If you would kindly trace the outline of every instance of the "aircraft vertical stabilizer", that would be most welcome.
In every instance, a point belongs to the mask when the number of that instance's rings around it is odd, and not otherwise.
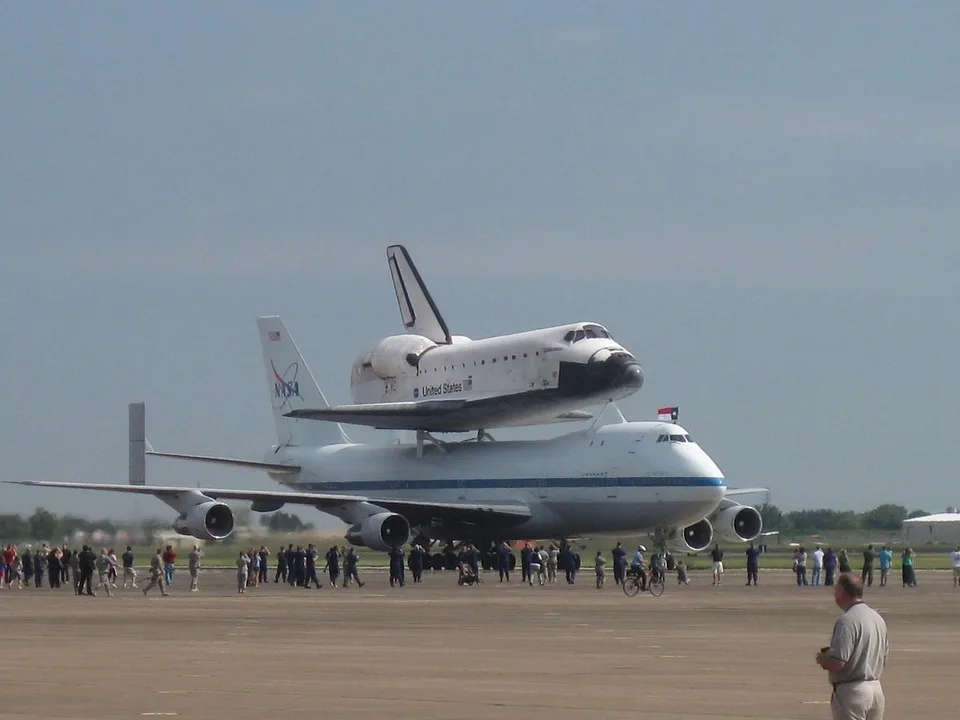
[[[401,245],[394,245],[387,248],[388,263],[403,323],[408,332],[426,337],[438,344],[451,344],[451,336],[447,326],[406,249]]]
[[[145,402],[129,403],[128,409],[129,427],[128,431],[129,441],[128,464],[128,481],[130,485],[145,486],[145,457],[146,451],[145,428]]]
[[[257,321],[278,439],[281,445],[306,446],[320,446],[350,442],[339,423],[318,422],[313,420],[284,417],[285,413],[304,408],[328,408],[328,404],[295,343],[287,331],[280,316],[259,317]]]

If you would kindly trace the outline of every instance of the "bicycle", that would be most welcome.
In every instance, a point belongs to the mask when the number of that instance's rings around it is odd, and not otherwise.
[[[658,597],[662,595],[665,589],[665,576],[662,571],[648,570],[641,569],[639,572],[632,569],[627,570],[626,575],[621,586],[625,594],[630,597],[634,597],[642,590],[646,590],[653,596]]]

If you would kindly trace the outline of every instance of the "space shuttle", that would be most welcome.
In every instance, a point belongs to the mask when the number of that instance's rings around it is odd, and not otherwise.
[[[387,248],[388,265],[406,334],[385,337],[376,347],[361,355],[352,366],[350,381],[353,405],[291,409],[287,417],[368,426],[380,429],[417,431],[421,435],[433,432],[477,432],[477,440],[489,439],[488,429],[590,419],[592,415],[583,408],[622,399],[640,390],[645,378],[640,363],[600,323],[581,322],[476,340],[452,334],[407,250],[399,244]],[[277,392],[284,391],[283,378],[278,375]]]

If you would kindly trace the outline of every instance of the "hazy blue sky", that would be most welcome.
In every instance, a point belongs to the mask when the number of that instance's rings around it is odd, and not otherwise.
[[[679,404],[683,422],[724,470],[731,486],[769,485],[779,505],[865,508],[887,501],[935,510],[960,502],[957,488],[960,228],[960,3],[734,3],[268,3],[6,3],[0,18],[0,369],[0,475],[9,478],[126,482],[126,403],[146,400],[149,438],[157,448],[259,458],[274,439],[254,317],[281,313],[331,401],[348,401],[348,365],[364,347],[401,328],[383,254],[387,243],[407,244],[454,332],[477,337],[583,319],[601,321],[643,361],[647,385],[621,407],[631,419],[649,419],[660,404]],[[157,500],[0,486],[2,511],[30,511],[35,505],[99,515],[170,515]],[[266,476],[151,460],[148,482],[270,488]]]

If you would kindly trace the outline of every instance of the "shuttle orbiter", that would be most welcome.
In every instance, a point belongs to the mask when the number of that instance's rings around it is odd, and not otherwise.
[[[598,323],[584,322],[477,340],[452,335],[405,247],[398,245],[387,248],[388,263],[406,334],[388,337],[356,361],[350,374],[353,404],[292,410],[289,417],[365,425],[383,429],[419,431],[421,442],[426,432],[478,432],[481,439],[486,429],[589,419],[583,407],[619,400],[636,392],[643,384],[644,375],[639,362]]]

